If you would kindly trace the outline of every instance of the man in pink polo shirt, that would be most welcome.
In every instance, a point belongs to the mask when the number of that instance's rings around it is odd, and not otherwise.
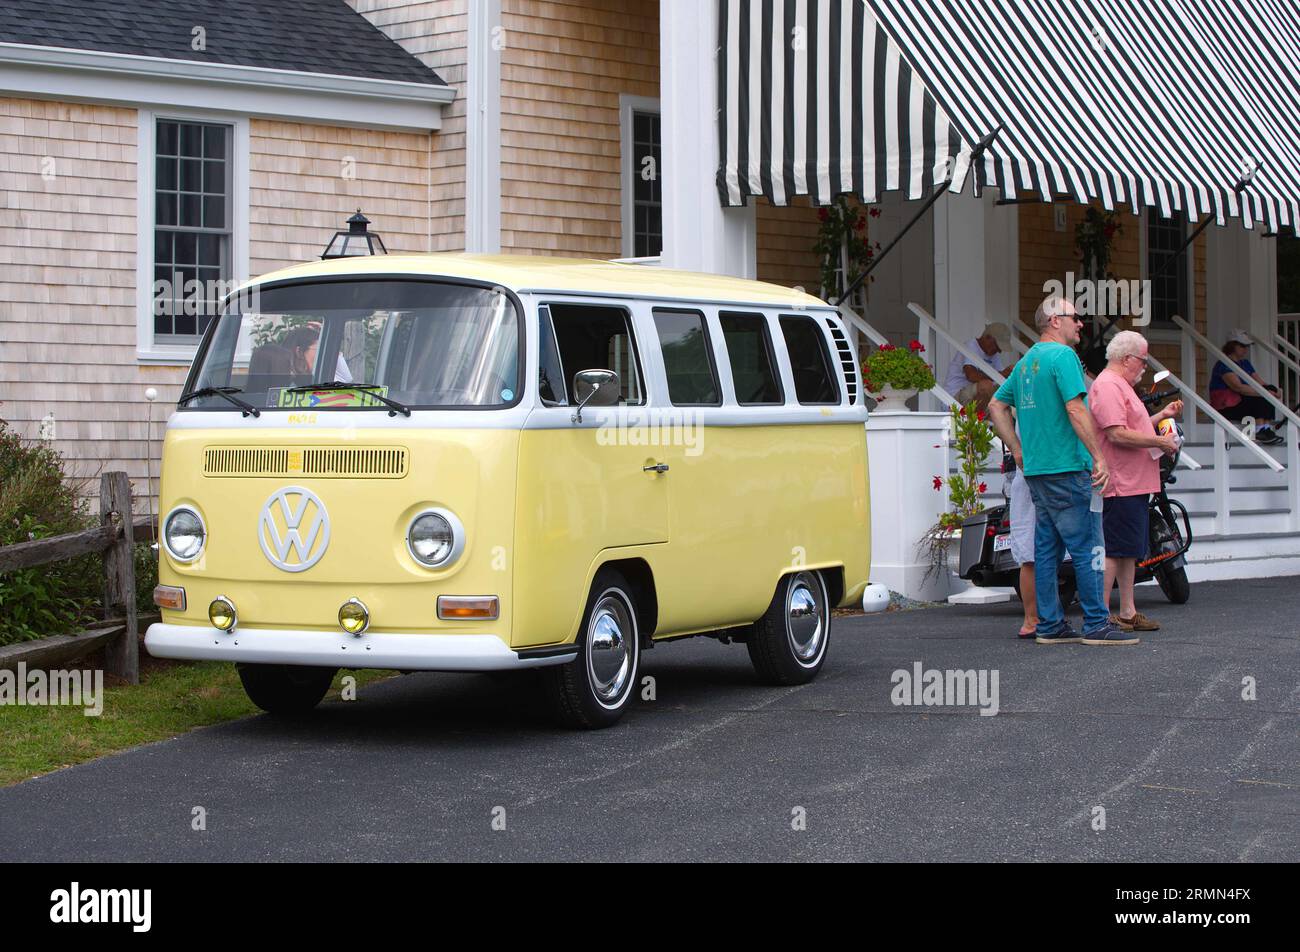
[[[1174,401],[1154,415],[1149,415],[1134,389],[1148,366],[1148,343],[1142,335],[1132,331],[1120,331],[1110,342],[1106,351],[1107,365],[1092,383],[1088,393],[1088,403],[1111,476],[1103,501],[1103,532],[1105,549],[1104,598],[1109,606],[1111,587],[1117,583],[1120,591],[1120,612],[1109,621],[1123,631],[1154,631],[1161,627],[1136,610],[1134,599],[1134,580],[1137,561],[1146,557],[1148,549],[1148,495],[1160,490],[1158,454],[1153,458],[1152,449],[1172,455],[1177,448],[1175,435],[1158,436],[1155,424],[1182,411],[1182,401]]]

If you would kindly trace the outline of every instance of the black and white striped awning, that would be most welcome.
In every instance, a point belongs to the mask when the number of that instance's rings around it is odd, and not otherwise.
[[[1174,212],[1266,222],[1271,229],[1300,221],[1300,9],[1291,0],[871,0],[721,0],[719,61],[722,157],[718,183],[724,204],[737,205],[758,194],[780,205],[799,194],[824,204],[845,191],[873,203],[885,189],[900,189],[917,199],[953,173],[952,190],[964,188],[973,144],[999,125],[1003,130],[975,167],[975,187],[996,186],[1009,198],[1026,191],[1047,200],[1066,193],[1078,201],[1157,206],[1166,216]],[[1254,176],[1240,197],[1232,188],[1253,170]]]

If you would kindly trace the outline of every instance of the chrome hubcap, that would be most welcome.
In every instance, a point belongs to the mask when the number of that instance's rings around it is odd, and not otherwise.
[[[806,666],[814,663],[820,655],[826,637],[827,621],[823,590],[818,576],[804,572],[795,576],[788,585],[786,602],[787,632],[791,647],[798,661]]]
[[[593,611],[586,641],[587,666],[592,688],[598,699],[607,704],[616,702],[624,692],[630,679],[633,662],[633,647],[629,640],[635,637],[635,629],[627,603],[618,594],[608,593],[600,598]]]

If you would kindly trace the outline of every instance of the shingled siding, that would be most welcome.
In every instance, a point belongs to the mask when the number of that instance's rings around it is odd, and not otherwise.
[[[436,146],[430,161],[428,198],[430,219],[428,251],[461,251],[465,245],[465,126],[467,58],[467,0],[347,0],[349,5],[425,65],[433,69],[457,93],[454,101],[443,108],[442,128],[436,135]]]
[[[612,258],[622,256],[619,94],[657,98],[659,93],[659,4],[650,0],[588,0],[584,2],[543,2],[539,0],[501,0],[505,47],[501,52],[501,210],[503,251]]]
[[[143,393],[151,384],[161,391],[154,417],[161,422],[183,383],[184,368],[139,365],[136,359],[136,110],[0,97],[0,379],[0,415],[26,437],[36,438],[42,418],[54,414],[55,448],[71,459],[73,475],[91,478],[101,471],[123,469],[135,480],[137,494],[145,494],[148,406]]]
[[[810,294],[819,296],[821,279],[820,263],[813,249],[820,225],[817,208],[812,206],[806,197],[796,197],[789,206],[778,207],[770,205],[765,199],[756,199],[757,233],[756,243],[757,275],[758,280],[794,287],[801,287]]]
[[[253,119],[250,124],[250,273],[255,276],[281,267],[317,258],[332,234],[344,226],[345,219],[360,206],[391,253],[427,251],[429,241],[428,195],[429,157],[434,146],[430,134],[388,132],[290,122]]]
[[[1075,227],[1085,217],[1087,205],[1065,204],[1067,221],[1064,231],[1056,231],[1054,206],[1046,204],[1029,204],[1014,206],[1019,215],[1020,320],[1032,329],[1035,310],[1044,297],[1043,286],[1047,280],[1063,281],[1067,271],[1073,271],[1078,281],[1082,268],[1080,255],[1074,246]],[[1115,237],[1110,271],[1118,280],[1140,279],[1143,220],[1129,211],[1120,211],[1121,232]],[[1206,240],[1203,234],[1193,244],[1193,323],[1203,334],[1207,325],[1206,308]],[[1151,337],[1151,354],[1176,373],[1181,373],[1181,349],[1175,331],[1135,329]],[[1208,378],[1208,368],[1204,353],[1197,377],[1203,391]],[[1119,327],[1130,326],[1126,320]]]

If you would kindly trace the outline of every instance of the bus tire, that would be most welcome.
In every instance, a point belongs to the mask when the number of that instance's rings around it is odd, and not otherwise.
[[[761,680],[772,685],[795,685],[809,682],[816,677],[824,662],[829,644],[832,613],[824,578],[817,571],[801,571],[782,576],[772,601],[764,615],[753,624],[746,646],[755,670]]]
[[[316,707],[328,691],[338,670],[333,668],[286,665],[238,664],[237,669],[246,694],[252,702],[265,712],[274,715],[290,715],[306,713]]]
[[[578,638],[580,650],[577,658],[566,664],[544,668],[547,692],[558,719],[566,726],[579,729],[597,729],[612,726],[620,719],[628,706],[636,686],[641,641],[638,627],[635,591],[622,574],[615,569],[602,569],[597,573],[590,592]]]

